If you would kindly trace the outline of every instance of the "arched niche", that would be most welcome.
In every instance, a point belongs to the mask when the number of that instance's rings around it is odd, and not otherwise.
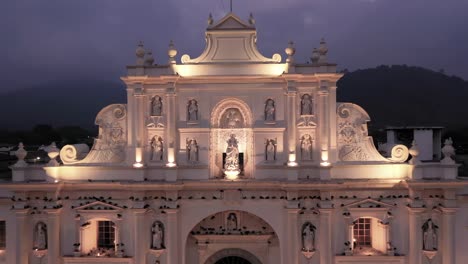
[[[242,162],[242,166],[241,177],[248,178],[252,177],[254,168],[253,164],[254,160],[253,137],[253,133],[252,129],[253,119],[252,113],[250,107],[243,101],[237,98],[226,98],[217,103],[213,108],[211,113],[210,122],[211,129],[210,132],[210,175],[212,178],[223,177],[223,170],[224,163],[223,156],[226,151],[227,145],[227,140],[234,134],[237,141],[238,141],[239,155]]]
[[[229,210],[212,214],[204,218],[194,226],[188,236],[186,243],[185,255],[186,263],[213,264],[225,257],[234,256],[242,257],[251,263],[277,263],[270,260],[280,260],[280,245],[278,236],[272,227],[263,219],[251,213],[237,210]]]

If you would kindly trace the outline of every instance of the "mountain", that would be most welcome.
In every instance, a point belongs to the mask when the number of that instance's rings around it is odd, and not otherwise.
[[[432,125],[445,126],[449,128],[457,128],[468,127],[468,109],[465,105],[468,99],[468,83],[460,78],[422,68],[398,65],[396,66],[383,66],[346,73],[338,83],[338,101],[355,103],[361,106],[368,112],[372,119],[370,126],[374,128],[383,127],[387,125],[399,126]],[[0,129],[30,129],[38,124],[49,124],[55,127],[64,126],[80,126],[87,129],[95,129],[94,120],[97,113],[104,107],[113,103],[126,103],[126,91],[123,83],[98,80],[76,80],[52,82],[46,85],[40,85],[26,89],[0,94],[0,110],[1,116]]]
[[[8,92],[0,95],[0,113],[3,113],[0,124],[0,129],[30,129],[38,124],[49,124],[55,127],[64,126],[80,126],[87,129],[95,129],[94,120],[98,112],[104,107],[110,104],[117,103],[126,103],[126,96],[125,85],[122,83],[98,80],[71,80],[67,81],[62,81],[52,82],[46,85],[40,85],[25,89]]]
[[[337,93],[338,101],[355,103],[363,107],[369,114],[372,120],[370,124],[374,127],[395,126],[443,126],[454,129],[468,127],[468,107],[464,107],[468,102],[468,82],[458,77],[448,76],[441,72],[437,72],[419,67],[412,67],[404,65],[396,65],[392,66],[380,66],[375,68],[359,70],[345,74],[339,81],[337,85]]]

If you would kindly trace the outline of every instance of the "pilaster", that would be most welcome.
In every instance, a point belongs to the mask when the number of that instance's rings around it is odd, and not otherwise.
[[[146,251],[151,247],[148,244],[148,240],[143,238],[142,236],[148,236],[146,235],[150,230],[145,230],[146,224],[145,226],[145,221],[146,209],[132,209],[133,214],[134,218],[134,235],[133,239],[134,241],[134,259],[135,263],[146,263]]]
[[[422,243],[422,214],[426,210],[423,208],[415,208],[407,207],[409,214],[409,246],[408,259],[408,263],[415,264],[422,264],[422,248],[423,250]]]
[[[176,139],[177,141],[176,134],[176,102],[175,83],[169,83],[169,87],[166,90],[166,115],[167,119],[166,130],[167,158],[168,166],[174,166],[177,164],[176,157],[176,152],[177,146]]]
[[[320,86],[318,94],[319,96],[319,107],[320,105],[319,114],[319,129],[320,127],[319,135],[320,139],[319,143],[320,147],[320,162],[329,162],[329,134],[330,130],[329,105],[329,98],[328,81],[320,81]]]
[[[298,236],[300,232],[298,226],[298,214],[301,209],[294,208],[290,209],[286,209],[287,213],[287,238],[286,236],[287,241],[284,241],[282,244],[286,252],[283,251],[283,264],[299,264],[299,254],[301,250],[299,244],[299,236]]]
[[[319,209],[320,215],[320,220],[319,235],[320,241],[319,245],[320,263],[323,264],[333,263],[333,257],[332,240],[332,236],[331,221],[333,209]]]
[[[443,224],[442,233],[442,264],[455,264],[455,247],[456,249],[455,242],[455,217],[457,208],[441,208],[442,214],[442,226]]]
[[[27,216],[30,210],[15,209],[16,223],[16,234],[17,232],[16,241],[16,264],[24,264],[28,263],[29,251],[32,247],[30,242],[33,237],[27,235],[26,228]]]
[[[134,122],[135,154],[135,158],[134,162],[139,163],[143,162],[145,159],[144,155],[145,151],[144,151],[146,143],[146,135],[145,124],[146,102],[147,98],[144,89],[143,84],[140,83],[135,86],[134,91],[134,118],[135,118]]]
[[[167,264],[179,264],[179,259],[180,250],[179,250],[182,245],[180,245],[180,239],[178,231],[179,229],[178,227],[179,223],[178,218],[179,214],[179,209],[166,209],[167,219],[166,224],[167,222],[166,248],[167,247]]]
[[[60,215],[61,209],[51,209],[47,211],[47,220],[48,224],[47,225],[48,239],[47,243],[48,247],[48,257],[47,255],[48,264],[54,264],[59,263],[60,255],[60,241],[61,243],[60,234]]]
[[[288,140],[287,141],[288,161],[288,165],[292,166],[297,164],[297,158],[296,147],[297,143],[296,126],[296,110],[297,90],[296,85],[294,81],[287,81],[286,93],[287,99],[286,111],[287,121],[287,135]]]

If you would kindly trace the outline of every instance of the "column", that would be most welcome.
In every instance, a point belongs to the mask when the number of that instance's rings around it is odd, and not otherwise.
[[[426,210],[423,208],[408,208],[409,214],[409,242],[408,263],[415,264],[421,264],[422,248],[422,227],[421,214]]]
[[[166,227],[166,236],[165,234],[167,252],[166,250],[167,258],[167,264],[179,264],[179,256],[180,250],[178,249],[182,246],[179,241],[180,240],[178,232],[178,209],[166,209],[167,216]],[[185,256],[181,256],[182,259]]]
[[[329,162],[333,163],[337,161],[338,160],[337,141],[337,130],[336,121],[337,119],[336,114],[337,116],[336,107],[336,91],[337,87],[336,86],[336,82],[332,82],[334,83],[329,83],[328,87],[329,91],[328,101],[329,125],[329,151],[328,156]]]
[[[57,210],[49,211],[48,212],[47,230],[48,234],[47,240],[48,250],[48,257],[47,255],[48,264],[54,264],[59,263],[60,253],[60,242],[61,244],[60,237],[60,209]]]
[[[455,222],[456,208],[442,208],[442,230],[439,229],[439,234],[442,234],[442,244],[443,242],[442,251],[442,264],[455,264],[455,251],[456,247],[455,242]]]
[[[135,152],[136,142],[135,131],[136,127],[135,122],[135,101],[133,85],[131,86],[127,85],[127,140],[127,147],[126,160],[127,164],[132,165],[135,161]]]
[[[150,233],[150,229],[146,230],[144,229],[149,227],[145,223],[145,215],[146,209],[132,209],[133,214],[134,218],[134,239],[133,237],[134,243],[134,263],[146,263],[146,253],[150,246],[148,243],[148,233]]]
[[[115,234],[114,243],[114,249],[116,253],[116,256],[120,256],[123,255],[120,251],[122,247],[120,246],[121,240],[121,220],[117,220],[115,221],[114,222],[114,230]]]
[[[332,244],[332,236],[331,221],[332,213],[333,209],[319,209],[320,213],[320,220],[319,235],[320,241],[319,245],[320,255],[320,264],[324,264],[333,263],[332,260],[333,253]]]
[[[293,209],[287,209],[287,234],[285,238],[287,240],[280,244],[285,248],[286,252],[283,251],[283,264],[298,264],[299,262],[298,256],[301,250],[299,243],[299,236],[298,236],[300,232],[298,226],[298,214],[300,209],[295,208]]]
[[[287,140],[288,161],[288,165],[292,166],[296,165],[297,160],[298,158],[296,152],[297,139],[296,132],[296,104],[297,90],[295,86],[295,81],[287,81],[287,101],[286,108],[288,141]]]
[[[170,86],[166,89],[166,110],[167,108],[166,115],[167,119],[166,124],[166,136],[167,152],[167,156],[168,166],[176,166],[176,149],[177,145],[176,141],[177,139],[175,135],[176,133],[176,104],[175,83],[169,83]]]
[[[26,226],[28,210],[24,210],[18,209],[20,210],[15,210],[16,216],[16,234],[17,232],[16,241],[16,264],[24,264],[28,263],[29,249],[32,249],[31,244],[32,236],[27,234],[26,230]],[[31,230],[32,232],[32,227]]]
[[[133,107],[135,120],[133,122],[134,127],[135,151],[135,158],[134,163],[138,163],[140,164],[144,162],[144,151],[147,140],[146,139],[146,134],[145,116],[147,104],[146,100],[147,98],[144,92],[143,84],[140,83],[135,86],[134,91],[134,105]]]
[[[330,128],[329,115],[329,98],[328,83],[325,81],[320,81],[320,88],[318,93],[319,97],[319,126],[320,130],[319,132],[320,142],[319,140],[320,148],[320,160],[321,164],[327,166],[329,159],[329,132]]]

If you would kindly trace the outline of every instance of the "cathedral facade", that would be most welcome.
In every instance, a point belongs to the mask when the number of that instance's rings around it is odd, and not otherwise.
[[[467,182],[457,178],[457,166],[453,159],[454,151],[451,140],[447,139],[442,149],[443,159],[431,162],[420,162],[417,141],[410,149],[402,145],[394,145],[388,158],[377,151],[367,130],[368,113],[356,104],[336,101],[337,82],[342,76],[327,59],[328,48],[324,40],[314,49],[309,64],[299,64],[294,61],[295,45],[289,42],[284,56],[277,54],[267,57],[258,52],[255,19],[251,16],[247,22],[231,12],[218,21],[209,18],[204,52],[195,58],[183,54],[179,59],[175,45],[171,41],[168,51],[168,64],[159,66],[141,43],[136,50],[136,64],[127,67],[127,75],[121,78],[127,87],[127,103],[107,106],[98,113],[95,121],[100,133],[91,148],[84,144],[68,145],[58,150],[54,143],[46,148],[51,161],[45,165],[32,165],[23,161],[26,153],[21,143],[17,152],[18,162],[12,166],[13,181],[0,184],[0,263],[31,264],[87,264],[91,263],[148,264],[220,264],[224,263],[277,264],[349,264],[354,263],[459,264],[468,263],[468,209]]]

